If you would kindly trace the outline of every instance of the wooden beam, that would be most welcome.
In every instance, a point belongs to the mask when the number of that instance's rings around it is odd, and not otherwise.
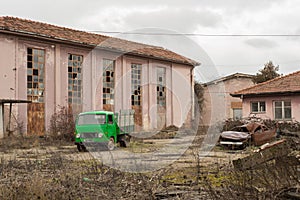
[[[4,120],[3,122],[4,118],[3,116],[4,114],[3,109],[4,111],[3,106],[3,105],[4,104],[0,103],[0,139],[4,138]]]
[[[256,168],[260,165],[269,161],[275,159],[285,156],[287,156],[290,152],[287,142],[284,141],[286,140],[280,140],[266,146],[258,151],[253,153],[253,154],[244,158],[241,158],[233,161],[233,164],[236,169],[241,169],[239,170],[248,169],[252,169]]]

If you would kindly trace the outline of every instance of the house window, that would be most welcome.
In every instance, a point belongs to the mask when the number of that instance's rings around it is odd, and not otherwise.
[[[45,87],[44,83],[45,71],[45,50],[29,48],[27,50],[27,99],[33,102],[39,103],[43,103],[44,101],[44,91]]]
[[[261,101],[259,102],[251,102],[251,112],[254,113],[266,112],[266,107],[265,102]]]
[[[240,108],[233,108],[233,118],[234,120],[238,120],[242,119],[242,109]]]
[[[108,104],[113,105],[114,103],[114,68],[115,62],[112,60],[104,59],[103,62],[103,103],[104,105]]]
[[[285,119],[290,120],[292,118],[291,111],[291,101],[274,101],[274,114],[275,119],[280,119],[287,120]]]
[[[166,69],[164,68],[159,67],[158,69],[157,67],[157,104],[164,107],[166,106]]]
[[[79,55],[68,54],[68,102],[72,104],[81,104],[82,102],[82,72],[83,56]]]
[[[132,64],[131,67],[131,105],[134,106],[140,106],[141,104],[141,81],[142,65],[140,64]]]

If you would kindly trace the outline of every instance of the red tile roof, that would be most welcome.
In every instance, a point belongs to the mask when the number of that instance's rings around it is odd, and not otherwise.
[[[299,71],[292,73],[285,76],[281,76],[271,80],[261,83],[245,89],[235,92],[231,95],[237,97],[243,95],[251,96],[254,95],[277,94],[284,93],[299,93],[300,91],[300,71]]]
[[[120,51],[126,54],[132,55],[136,55],[159,59],[188,65],[195,66],[201,64],[164,48],[160,47],[143,44],[112,37],[91,33],[72,29],[39,22],[23,19],[12,17],[6,17],[0,17],[0,32],[5,32],[19,34],[25,34],[26,36],[39,37],[46,39],[57,40],[63,42],[71,42],[78,45],[84,45],[92,47],[98,46],[102,48],[111,50]]]

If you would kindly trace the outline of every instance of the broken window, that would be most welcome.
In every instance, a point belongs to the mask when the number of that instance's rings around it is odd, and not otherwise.
[[[27,99],[33,102],[38,103],[43,103],[44,101],[44,74],[45,54],[45,50],[39,49],[27,48]]]
[[[109,104],[112,105],[114,104],[114,68],[115,62],[112,60],[107,59],[103,59],[103,96],[102,94],[103,100],[103,105]]]
[[[82,102],[82,80],[81,82],[82,78],[81,70],[83,62],[83,56],[79,55],[68,54],[68,102],[72,104],[81,104]]]
[[[288,120],[292,119],[292,114],[291,109],[292,111],[291,105],[291,101],[274,101],[274,113],[275,119],[279,119]]]
[[[136,106],[134,105],[140,106],[141,104],[141,81],[142,65],[140,64],[132,64],[131,67],[131,105]]]
[[[158,67],[157,70],[157,104],[164,107],[166,106],[166,69],[161,67]]]

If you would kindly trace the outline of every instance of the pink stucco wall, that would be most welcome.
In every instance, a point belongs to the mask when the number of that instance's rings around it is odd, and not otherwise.
[[[249,87],[253,85],[251,78],[247,77],[236,77],[222,81],[218,81],[214,84],[210,84],[204,88],[204,101],[203,110],[201,114],[202,118],[202,123],[205,125],[210,125],[224,120],[233,117],[233,110],[231,107],[231,102],[242,102],[241,98],[237,98],[230,96],[230,93]]]
[[[292,113],[292,119],[298,121],[300,121],[300,95],[294,96],[279,96],[273,95],[275,96],[267,97],[245,98],[243,100],[243,117],[247,117],[252,114],[251,111],[251,102],[260,101],[265,101],[266,105],[266,112],[260,113],[255,113],[257,117],[260,117],[264,119],[269,119],[273,120],[274,119],[274,115],[273,102],[276,101],[286,100],[291,101]]]
[[[67,105],[68,89],[68,53],[72,54],[83,55],[84,59],[83,66],[83,111],[103,109],[102,100],[102,80],[103,66],[102,62],[104,58],[115,60],[116,64],[115,71],[115,113],[122,109],[131,109],[130,97],[131,99],[131,77],[130,75],[131,63],[137,63],[142,64],[142,71],[143,125],[145,130],[156,128],[157,124],[156,111],[156,85],[157,81],[156,72],[156,67],[164,67],[166,70],[167,103],[166,112],[166,125],[172,125],[181,126],[190,110],[192,102],[192,92],[193,80],[191,67],[183,65],[160,61],[153,59],[130,56],[104,50],[84,48],[52,42],[44,42],[24,37],[19,37],[0,34],[0,92],[0,99],[27,99],[27,47],[44,49],[46,54],[45,73],[45,119],[46,129],[48,129],[51,117],[58,107]],[[20,120],[24,122],[25,132],[27,125],[27,104],[14,105],[15,114]]]
[[[0,35],[0,64],[1,62],[0,69],[0,94],[2,99],[13,99],[16,95],[17,90],[16,92],[17,71],[15,70],[16,64],[15,65],[16,59],[16,50],[15,52],[16,39],[15,37],[11,37],[4,35]]]

